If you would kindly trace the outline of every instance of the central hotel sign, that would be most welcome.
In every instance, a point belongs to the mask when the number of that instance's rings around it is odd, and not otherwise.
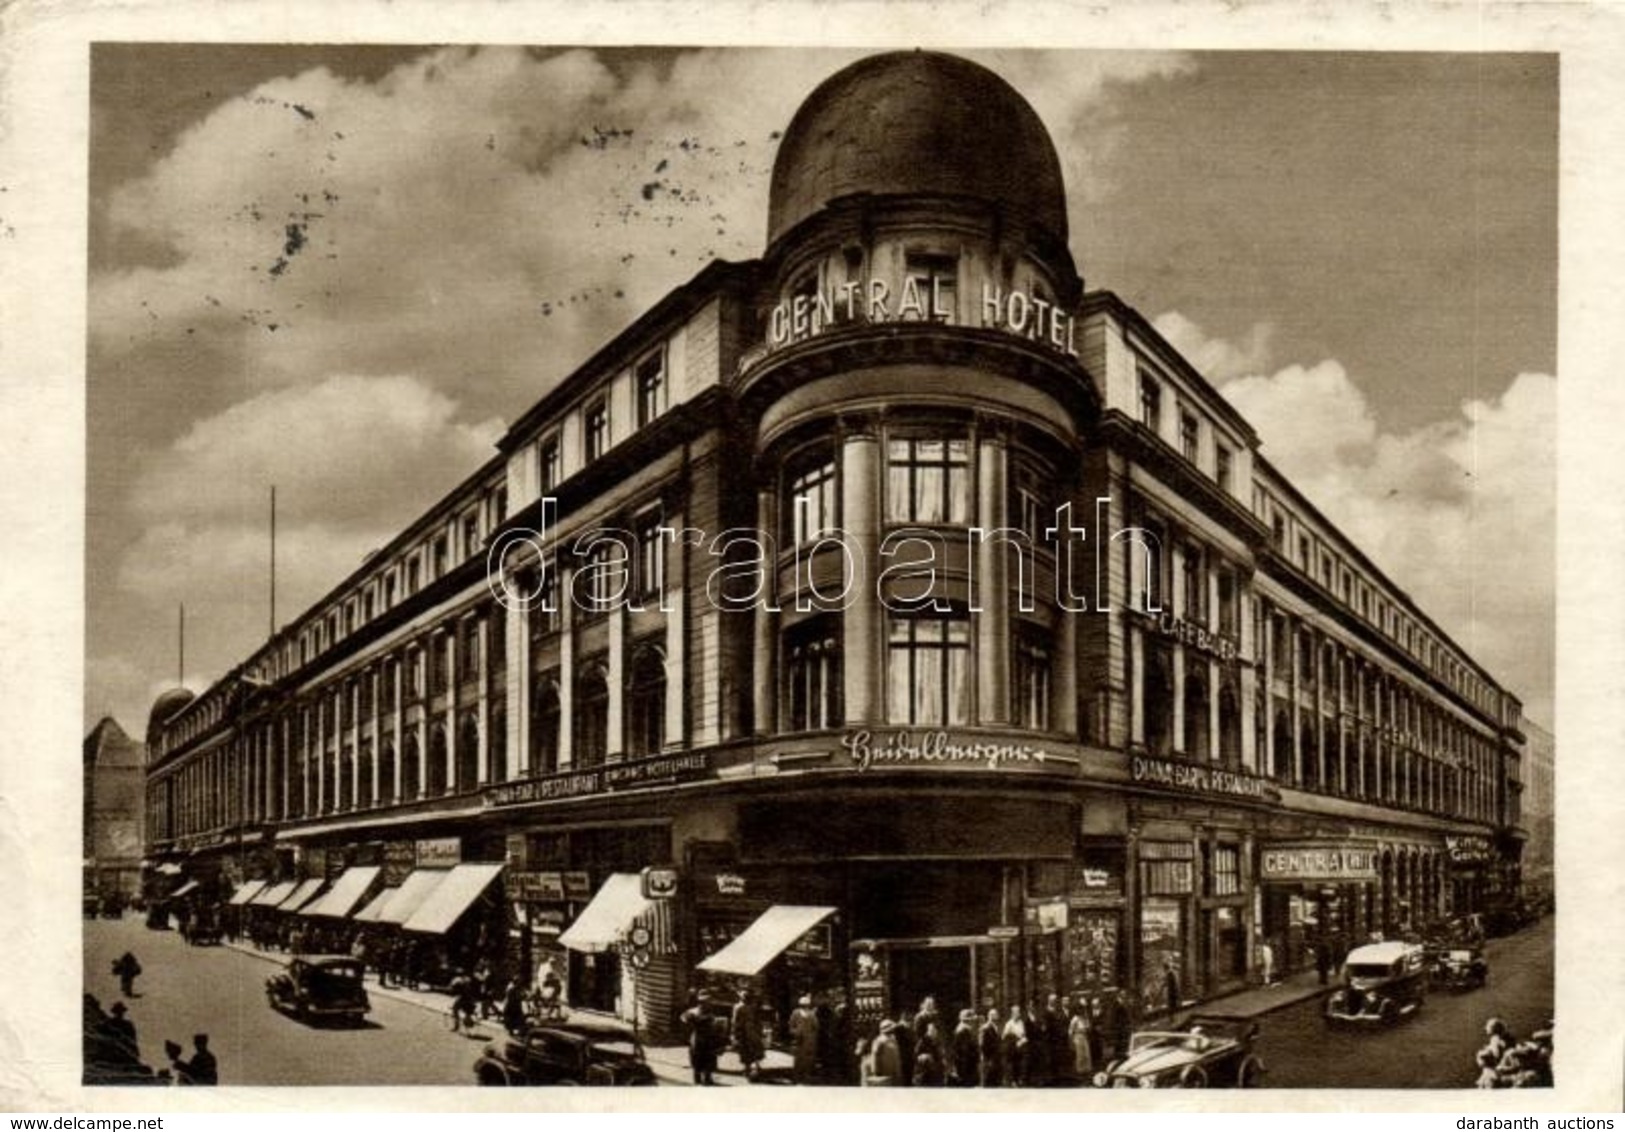
[[[1312,881],[1341,881],[1374,880],[1377,875],[1377,852],[1370,847],[1341,844],[1307,844],[1268,845],[1260,853],[1260,875],[1263,880]]]
[[[787,298],[775,305],[769,318],[768,349],[778,349],[806,340],[835,328],[862,323],[931,322],[949,324],[958,322],[954,295],[944,292],[939,275],[923,283],[911,276],[905,278],[900,292],[894,293],[886,280],[870,280],[867,286],[853,282]],[[1039,343],[1076,359],[1076,319],[1051,301],[1026,291],[983,284],[975,324]]]

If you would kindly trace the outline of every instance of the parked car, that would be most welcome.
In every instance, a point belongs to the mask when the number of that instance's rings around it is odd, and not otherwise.
[[[1426,950],[1421,944],[1393,941],[1366,945],[1352,950],[1345,959],[1344,985],[1327,998],[1324,1014],[1327,1024],[1390,1024],[1419,1010],[1425,998],[1430,976]]]
[[[1096,1087],[1123,1088],[1153,1088],[1260,1087],[1266,1067],[1255,1049],[1261,1028],[1250,1018],[1204,1013],[1190,1018],[1180,1030],[1146,1030],[1132,1034],[1127,1054],[1094,1076]]]
[[[1440,949],[1434,958],[1430,972],[1432,985],[1456,991],[1483,988],[1487,983],[1489,970],[1486,959],[1481,948],[1466,946],[1455,946]]]
[[[364,985],[364,963],[347,956],[311,956],[291,959],[283,972],[268,979],[266,985],[267,998],[272,1008],[309,1023],[337,1018],[358,1025],[370,1011],[370,1001]]]
[[[573,1019],[532,1026],[525,1034],[488,1044],[473,1067],[479,1085],[497,1086],[542,1085],[638,1086],[655,1084],[655,1077],[635,1033],[630,1027],[606,1020]]]

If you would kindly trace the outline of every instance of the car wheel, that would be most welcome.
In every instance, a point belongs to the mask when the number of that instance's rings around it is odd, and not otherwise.
[[[506,1074],[493,1068],[481,1069],[478,1080],[479,1086],[498,1087],[508,1086],[510,1082]]]
[[[1179,1079],[1179,1088],[1205,1088],[1208,1084],[1208,1076],[1204,1067],[1200,1065],[1190,1065],[1181,1072]]]
[[[1398,1014],[1397,1006],[1393,1000],[1385,999],[1380,1005],[1378,1013],[1379,1019],[1385,1024],[1391,1024],[1396,1021]]]
[[[1260,1088],[1265,1068],[1262,1062],[1257,1056],[1249,1054],[1243,1060],[1239,1068],[1237,1076],[1237,1087],[1242,1088]]]

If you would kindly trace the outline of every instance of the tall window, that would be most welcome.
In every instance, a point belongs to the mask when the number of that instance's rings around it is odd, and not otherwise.
[[[480,548],[479,522],[477,513],[471,511],[462,519],[462,530],[463,552],[465,557],[473,557]]]
[[[452,655],[452,636],[448,633],[442,633],[435,639],[431,669],[432,691],[437,694],[443,693],[447,690],[450,680]]]
[[[634,565],[633,592],[640,599],[657,597],[664,581],[664,542],[660,533],[662,518],[660,509],[656,507],[642,513],[635,519],[634,530],[637,546],[637,553]]]
[[[1232,477],[1233,455],[1231,449],[1221,443],[1216,448],[1216,459],[1215,478],[1219,487],[1227,492],[1233,492]]]
[[[556,678],[545,678],[537,682],[532,701],[531,756],[531,773],[536,774],[547,774],[557,771],[561,715],[561,705],[558,685]]]
[[[911,253],[906,256],[905,272],[919,298],[921,318],[926,321],[957,322],[957,291],[958,263],[954,256]],[[908,311],[909,317],[915,317],[911,306]]]
[[[1198,461],[1199,426],[1197,417],[1192,413],[1181,411],[1180,416],[1180,445],[1182,453],[1188,461],[1194,463]]]
[[[791,478],[785,500],[785,529],[796,546],[835,531],[838,523],[836,470],[834,462],[826,460],[804,470]]]
[[[666,385],[663,352],[656,352],[638,364],[635,373],[638,413],[637,423],[640,428],[649,424],[664,410],[666,401]]]
[[[1203,554],[1201,548],[1193,544],[1186,544],[1182,557],[1182,583],[1184,607],[1183,615],[1187,620],[1206,625],[1207,593]]]
[[[584,613],[599,614],[608,612],[625,596],[628,561],[627,547],[617,538],[604,537],[594,542],[586,563],[582,566],[583,585],[575,591],[585,597],[579,607]]]
[[[542,440],[539,449],[539,474],[541,493],[546,495],[553,491],[562,480],[562,457],[559,436],[555,433]]]
[[[475,680],[479,677],[481,668],[481,658],[479,644],[479,619],[470,617],[461,624],[458,647],[459,679],[463,681]]]
[[[1141,423],[1154,432],[1160,432],[1161,388],[1157,381],[1146,373],[1142,372],[1139,379],[1139,403]]]
[[[888,445],[887,518],[892,522],[937,523],[963,524],[969,520],[969,442],[964,439],[940,439],[911,438],[891,440]]]
[[[542,561],[539,593],[528,609],[532,641],[559,631],[562,624],[561,588],[558,568],[554,559],[549,558]],[[533,584],[521,586],[522,592],[529,593]]]
[[[446,573],[448,562],[448,551],[447,538],[442,534],[434,540],[432,546],[432,574],[434,578],[440,578]]]
[[[894,724],[931,726],[958,725],[968,721],[971,695],[969,653],[969,622],[964,618],[897,617],[890,621],[888,648],[888,721]]]
[[[646,647],[639,651],[632,664],[628,701],[628,749],[632,757],[659,754],[665,740],[666,676],[663,655],[657,647]]]
[[[608,403],[605,398],[599,398],[588,405],[584,413],[585,459],[589,463],[598,459],[607,451],[609,439],[609,414]]]
[[[1218,571],[1218,632],[1234,637],[1239,631],[1239,618],[1236,581],[1235,573],[1226,567]]]
[[[1049,730],[1051,717],[1051,660],[1050,643],[1046,636],[1036,631],[1023,631],[1016,637],[1012,693],[1015,722],[1018,726],[1035,730]]]
[[[795,626],[785,636],[785,669],[788,729],[792,731],[819,730],[838,726],[843,722],[842,699],[842,673],[837,620],[830,617],[819,617]]]
[[[420,564],[418,558],[414,557],[406,563],[406,573],[405,592],[409,595],[417,592],[420,587]]]
[[[1228,896],[1240,893],[1240,851],[1237,846],[1219,845],[1214,848],[1212,859],[1211,896]]]
[[[576,689],[574,758],[576,765],[583,767],[597,766],[604,762],[607,751],[608,723],[608,691],[607,672],[601,663],[586,665]]]

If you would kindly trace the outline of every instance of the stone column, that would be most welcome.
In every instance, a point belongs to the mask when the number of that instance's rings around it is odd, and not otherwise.
[[[374,665],[364,676],[369,682],[371,711],[369,723],[372,747],[370,797],[372,806],[380,806],[385,801],[380,797],[383,730],[382,732],[381,700],[382,678],[380,665]]]
[[[1185,704],[1185,665],[1187,653],[1184,645],[1176,638],[1169,650],[1172,679],[1172,722],[1171,749],[1176,754],[1185,754],[1189,752],[1186,734]],[[1187,615],[1188,596],[1185,591],[1184,580],[1185,547],[1170,534],[1170,576],[1173,581],[1168,603],[1175,618],[1184,619]]]
[[[627,675],[627,611],[624,604],[618,604],[608,612],[608,638],[607,679],[608,691],[605,762],[621,761],[625,751],[625,695]],[[631,568],[629,560],[625,567]]]
[[[1128,640],[1132,673],[1129,692],[1131,717],[1130,740],[1133,745],[1143,746],[1146,740],[1144,695],[1146,668],[1146,652],[1143,632],[1137,624],[1131,624],[1128,631]]]
[[[491,681],[490,628],[488,619],[483,617],[477,622],[476,637],[476,650],[480,659],[476,701],[477,739],[477,784],[482,786],[491,781],[491,751],[489,686]],[[497,615],[497,611],[493,609],[490,615]]]
[[[976,721],[984,725],[1006,725],[1011,721],[1009,686],[1012,638],[1010,608],[1014,595],[1009,582],[1008,543],[995,532],[1009,525],[1006,514],[1008,491],[1008,447],[1001,432],[984,425],[977,438],[975,471],[976,491],[975,523],[984,535],[975,548],[976,601],[980,608],[973,613],[974,660],[977,676]]]
[[[1257,755],[1257,762],[1265,774],[1273,776],[1275,771],[1275,745],[1279,740],[1275,733],[1275,719],[1274,676],[1278,659],[1275,655],[1275,635],[1274,628],[1276,613],[1272,607],[1264,603],[1263,638],[1261,649],[1263,660],[1264,706],[1264,750]]]
[[[1056,614],[1057,620],[1054,645],[1052,712],[1051,727],[1071,739],[1079,738],[1078,699],[1079,694],[1076,619],[1081,614],[1058,608]]]
[[[874,589],[875,559],[878,553],[880,522],[880,446],[876,421],[863,421],[844,435],[840,445],[842,524],[852,553],[855,576],[851,581],[857,598],[844,610],[842,640],[845,715],[847,725],[875,724],[883,721],[882,672],[883,655],[882,640],[883,622]]]
[[[392,779],[392,801],[404,800],[403,778],[405,735],[404,671],[406,657],[404,652],[395,659],[392,672],[394,716],[394,737],[392,747],[393,772]]]
[[[777,576],[776,556],[770,555],[770,560],[764,563],[758,600],[753,610],[752,673],[753,682],[752,729],[756,735],[769,734],[776,730],[777,681],[775,660],[778,614],[774,612]],[[779,530],[776,520],[775,493],[771,487],[757,490],[757,515],[763,531],[772,533]]]
[[[318,693],[315,715],[316,735],[315,760],[316,776],[316,787],[315,812],[319,814],[325,812],[327,807],[326,739],[326,722],[325,718],[330,700],[330,694],[325,688]]]
[[[1288,614],[1289,631],[1287,635],[1290,648],[1289,663],[1289,698],[1290,710],[1289,725],[1293,748],[1292,783],[1300,786],[1304,780],[1304,758],[1301,702],[1303,665],[1299,662],[1304,643],[1302,630]]]
[[[687,746],[687,714],[688,694],[685,652],[687,605],[686,601],[687,551],[685,542],[679,537],[665,543],[662,585],[665,610],[665,748],[680,749]],[[664,520],[665,525],[678,532],[684,529],[683,515],[679,514]]]
[[[460,666],[462,662],[459,622],[453,621],[443,627],[446,649],[446,702],[445,721],[446,743],[444,774],[445,793],[456,793],[461,785],[457,778],[459,747],[459,689],[461,682]]]
[[[348,702],[350,723],[350,740],[351,760],[350,764],[351,784],[350,796],[353,809],[359,809],[361,800],[360,785],[360,763],[361,741],[360,709],[360,681],[352,681],[346,684],[343,694]]]
[[[558,771],[569,770],[573,765],[574,710],[573,705],[575,685],[575,603],[573,599],[573,571],[560,564],[560,616],[561,620],[559,693],[560,721],[558,732]]]

